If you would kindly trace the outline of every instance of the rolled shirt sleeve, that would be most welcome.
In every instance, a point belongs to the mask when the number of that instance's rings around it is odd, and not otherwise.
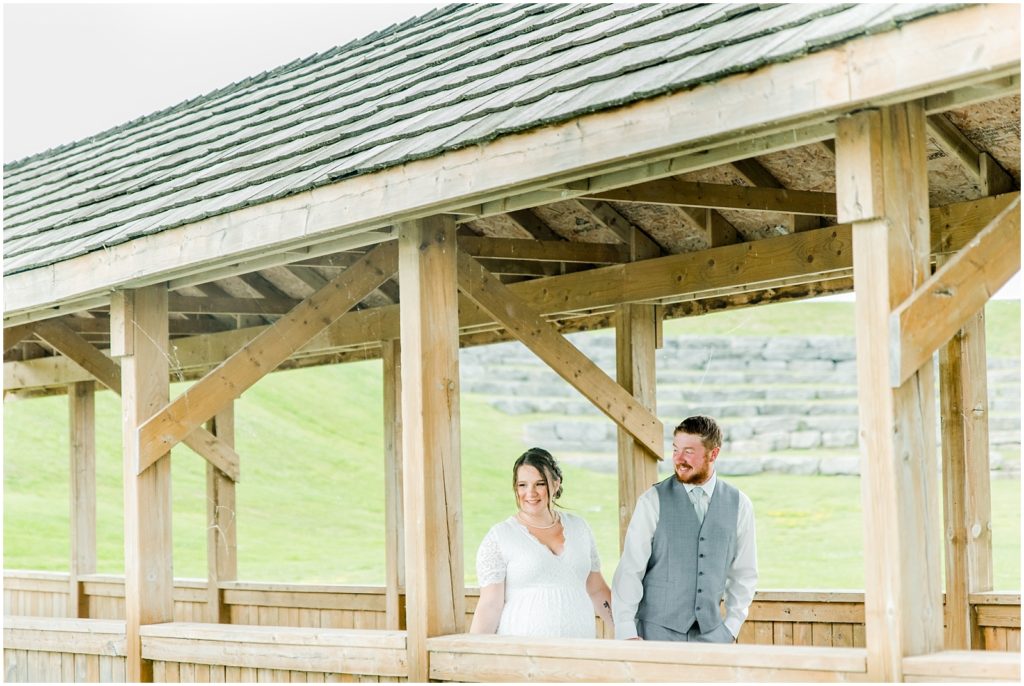
[[[615,625],[615,639],[631,639],[637,637],[636,616],[639,604],[643,596],[643,580],[651,553],[653,536],[657,525],[660,507],[657,492],[651,487],[640,496],[629,524],[624,542],[622,555],[613,577],[612,590],[612,612]]]
[[[755,522],[752,501],[741,491],[737,521],[737,534],[736,553],[727,575],[725,597],[726,616],[724,623],[734,638],[738,637],[739,631],[748,614],[749,607],[753,598],[758,578],[757,565]]]

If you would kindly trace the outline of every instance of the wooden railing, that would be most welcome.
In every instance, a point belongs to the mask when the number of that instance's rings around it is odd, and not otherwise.
[[[825,648],[750,646],[620,641],[597,641],[590,639],[518,639],[509,637],[464,635],[428,639],[430,679],[439,681],[594,682],[755,682],[768,681],[813,682],[862,681],[867,679],[866,650],[862,648]]]
[[[221,583],[222,600],[228,607],[232,625],[245,625],[351,629],[386,629],[385,598],[383,587],[232,582]],[[863,596],[860,592],[758,591],[739,637],[741,644],[835,647],[861,647],[865,646]],[[4,573],[4,613],[56,617],[66,615],[69,584],[67,574],[11,571]],[[984,650],[1019,652],[1020,648],[1020,593],[986,593],[969,597],[976,616]],[[83,576],[81,582],[91,619],[123,619],[123,578],[110,575]],[[175,622],[204,622],[207,617],[206,583],[202,580],[176,580],[174,591]],[[478,598],[478,591],[469,588],[466,599],[467,627]],[[598,635],[609,637],[598,622]]]
[[[98,682],[113,683],[125,681],[125,627],[123,621],[37,617],[5,616],[3,635],[4,661],[4,681],[9,682]]]
[[[408,680],[406,632],[291,628],[181,623],[170,623],[141,627],[142,657],[152,661],[154,682],[325,682],[350,681],[367,682]]]

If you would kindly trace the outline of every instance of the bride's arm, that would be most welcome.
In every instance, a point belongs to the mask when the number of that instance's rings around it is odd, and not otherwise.
[[[473,618],[470,630],[472,634],[485,633],[496,634],[504,604],[504,582],[500,582],[480,587],[480,595]]]
[[[604,622],[606,626],[610,629],[614,626],[611,610],[611,595],[609,587],[600,571],[594,571],[589,574],[586,584],[586,590],[592,601],[596,613]]]

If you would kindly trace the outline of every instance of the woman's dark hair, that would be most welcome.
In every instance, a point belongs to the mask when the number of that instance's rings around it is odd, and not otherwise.
[[[548,451],[534,446],[518,457],[513,466],[513,490],[518,508],[519,504],[516,486],[519,468],[525,465],[534,467],[542,474],[549,488],[549,509],[562,494],[563,490],[562,483],[563,478],[562,472],[555,459]],[[550,485],[556,480],[560,483],[556,492],[550,494]]]

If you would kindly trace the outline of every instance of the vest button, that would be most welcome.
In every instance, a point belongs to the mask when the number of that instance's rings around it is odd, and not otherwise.
[[[697,594],[702,593],[702,589],[697,589]]]
[[[704,541],[705,539],[704,537],[700,537],[699,539],[700,541]]]
[[[703,558],[705,554],[701,553],[699,555],[700,558]]]
[[[702,609],[699,606],[694,609],[699,612]]]
[[[700,571],[698,573],[699,577],[701,575],[703,575],[703,573],[704,572]]]

